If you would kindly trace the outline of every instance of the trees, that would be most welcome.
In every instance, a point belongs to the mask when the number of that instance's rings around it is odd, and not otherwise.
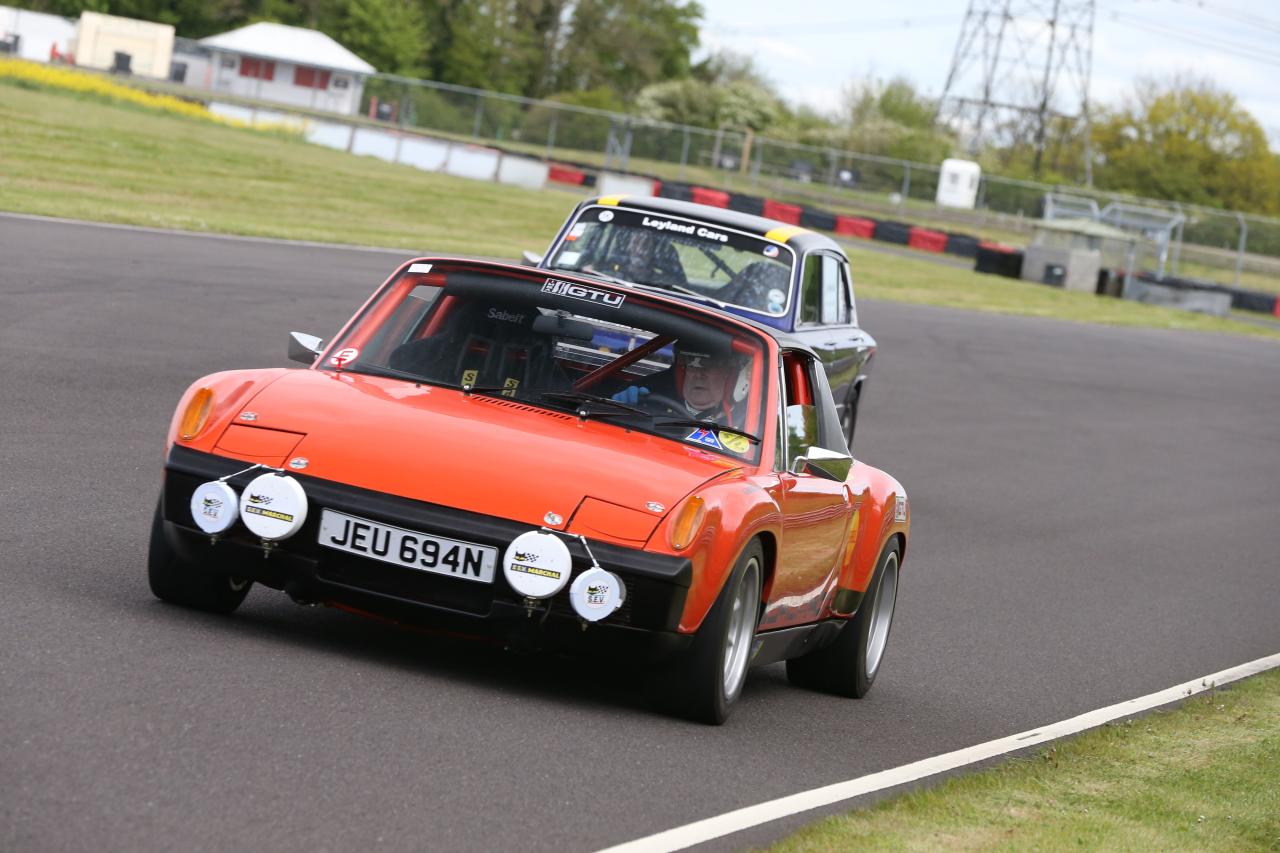
[[[1179,77],[1163,83],[1150,79],[1140,81],[1122,106],[1107,113],[1094,127],[1094,148],[1100,162],[1095,174],[1098,187],[1173,200],[1261,212],[1280,213],[1280,160],[1269,149],[1265,133],[1256,120],[1240,106],[1234,96],[1204,79]]]

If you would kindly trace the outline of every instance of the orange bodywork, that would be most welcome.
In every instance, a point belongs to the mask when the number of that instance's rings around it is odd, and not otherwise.
[[[306,475],[388,494],[541,526],[548,512],[563,517],[565,531],[620,546],[690,558],[694,572],[678,630],[695,632],[718,596],[740,553],[754,537],[762,540],[767,564],[760,631],[846,616],[833,609],[838,590],[864,591],[883,548],[899,537],[903,549],[910,521],[901,486],[886,473],[855,461],[844,483],[775,470],[778,424],[777,395],[766,396],[760,462],[752,464],[687,443],[498,397],[372,375],[312,368],[234,371],[214,374],[193,383],[179,403],[169,429],[168,442],[207,453],[280,468],[295,456],[307,459]],[[680,551],[672,547],[668,533],[684,500],[695,493],[705,502],[706,515],[692,542]],[[200,387],[213,391],[212,409],[200,433],[184,442],[177,431],[188,401]],[[766,359],[755,367],[756,388],[779,373],[780,352],[774,339],[761,335]],[[647,299],[689,310],[685,304],[646,294]],[[717,322],[735,323],[717,314]]]

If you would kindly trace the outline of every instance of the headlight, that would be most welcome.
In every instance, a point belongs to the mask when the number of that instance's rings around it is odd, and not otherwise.
[[[575,612],[583,619],[589,622],[597,622],[608,616],[621,607],[626,595],[625,585],[619,577],[596,566],[584,572],[576,578],[570,590],[570,601]]]
[[[705,517],[705,503],[701,497],[693,496],[686,501],[679,511],[670,529],[669,540],[672,547],[676,550],[683,550],[692,542],[701,527]]]
[[[214,535],[224,532],[234,524],[238,517],[238,495],[227,483],[220,481],[211,481],[198,486],[193,492],[190,502],[190,509],[192,517],[197,526],[206,533]]]
[[[503,571],[508,584],[519,594],[530,599],[546,599],[556,595],[567,583],[571,574],[572,562],[568,548],[557,535],[531,530],[516,537],[506,549],[503,559]]]
[[[188,441],[194,439],[204,427],[211,411],[214,397],[213,391],[205,386],[196,391],[188,403],[180,422],[179,434],[182,439]]]
[[[239,502],[240,515],[246,527],[261,539],[272,541],[282,540],[296,534],[307,518],[308,500],[301,485],[294,477],[272,473],[261,474],[246,486]]]

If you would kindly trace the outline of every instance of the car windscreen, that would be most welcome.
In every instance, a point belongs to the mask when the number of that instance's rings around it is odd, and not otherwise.
[[[590,206],[582,210],[548,260],[549,268],[598,274],[631,282],[689,292],[768,316],[785,316],[790,306],[795,256],[791,249],[783,244],[705,222],[618,207]]]
[[[331,349],[321,369],[363,373],[491,395],[606,422],[684,442],[741,459],[758,460],[769,374],[764,343],[756,333],[696,309],[672,305],[618,288],[604,288],[522,272],[503,272],[420,263],[408,266],[381,291]]]

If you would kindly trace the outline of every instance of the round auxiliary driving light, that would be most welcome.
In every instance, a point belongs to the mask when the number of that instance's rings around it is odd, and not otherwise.
[[[239,507],[241,517],[246,527],[262,539],[272,541],[284,539],[296,534],[306,520],[308,504],[306,495],[300,483],[293,477],[272,472],[260,475],[248,484],[240,498]]]
[[[626,592],[624,583],[615,574],[594,566],[577,577],[570,588],[570,601],[575,612],[586,621],[595,622],[603,619],[617,610],[625,600]]]
[[[195,489],[190,500],[190,509],[193,520],[200,529],[206,533],[215,535],[226,531],[234,524],[238,517],[238,495],[227,483],[220,481],[211,481],[202,484]]]
[[[560,538],[552,534],[535,531],[528,531],[515,538],[506,549],[503,559],[503,571],[508,584],[519,594],[527,598],[541,599],[550,598],[564,588],[571,574],[571,558],[568,548]]]

